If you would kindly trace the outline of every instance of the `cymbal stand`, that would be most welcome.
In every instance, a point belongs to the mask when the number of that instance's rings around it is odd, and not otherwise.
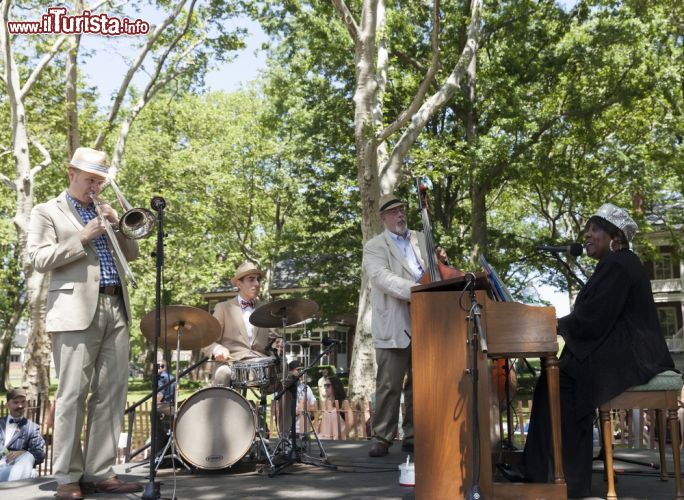
[[[266,387],[261,387],[259,393],[260,400],[259,407],[255,410],[256,422],[256,430],[257,438],[259,441],[263,450],[264,455],[271,468],[275,467],[267,445],[267,440],[263,434],[264,428],[266,421],[266,410],[267,404]],[[261,457],[259,452],[260,448],[258,445],[255,451],[255,458],[258,462]],[[253,394],[257,395],[256,391],[252,390]]]
[[[171,417],[171,425],[168,434],[168,439],[165,446],[162,451],[156,459],[155,471],[158,470],[170,447],[171,454],[167,457],[171,459],[173,469],[176,469],[175,463],[178,462],[188,471],[192,470],[184,462],[176,452],[175,442],[174,437],[175,421],[178,410],[179,379],[180,371],[180,350],[181,338],[183,334],[183,329],[185,325],[185,321],[180,321],[173,327],[177,330],[176,341],[176,364],[175,368],[176,378],[176,382],[173,387],[173,411]]]
[[[287,323],[288,325],[287,309],[283,308],[281,311],[282,325],[282,353],[280,357],[281,361],[282,385],[284,389],[287,383],[288,364],[287,361]],[[277,408],[279,417],[276,421],[278,428],[279,440],[274,451],[274,455],[278,455],[278,451],[282,446],[282,451],[285,452],[285,447],[293,445],[288,441],[286,431],[280,428],[281,426],[279,422],[284,421],[284,415],[287,410],[285,407],[285,400],[280,398],[276,399],[273,399],[278,401]]]
[[[297,390],[301,376],[309,369],[317,364],[320,359],[326,354],[331,351],[334,346],[332,345],[322,351],[312,363],[298,374],[293,374],[286,379],[283,385],[283,389],[274,397],[274,400],[280,400],[285,393],[291,392],[290,413],[291,418],[290,427],[290,449],[285,462],[273,468],[269,473],[269,477],[273,477],[289,466],[295,463],[301,463],[336,470],[337,466],[329,463],[321,442],[316,434],[316,439],[321,451],[322,460],[315,459],[305,454],[301,446],[297,446],[297,432],[296,428],[297,414]],[[305,404],[306,413],[313,429],[313,424],[308,413],[308,409]]]

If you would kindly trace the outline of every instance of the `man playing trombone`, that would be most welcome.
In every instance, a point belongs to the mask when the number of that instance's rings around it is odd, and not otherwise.
[[[28,250],[33,267],[40,272],[51,272],[47,300],[46,328],[52,336],[53,355],[59,383],[56,396],[53,471],[58,483],[56,498],[70,500],[83,498],[83,494],[98,492],[121,494],[142,491],[142,484],[123,482],[115,476],[113,470],[127,393],[128,375],[130,305],[123,273],[128,264],[121,259],[133,260],[139,255],[137,242],[123,237],[116,229],[119,222],[116,212],[98,197],[107,180],[108,172],[106,153],[88,148],[77,148],[68,166],[69,188],[54,198],[33,208],[29,225]],[[84,450],[80,438],[84,419],[87,423]],[[114,241],[109,241],[106,232],[114,235]]]

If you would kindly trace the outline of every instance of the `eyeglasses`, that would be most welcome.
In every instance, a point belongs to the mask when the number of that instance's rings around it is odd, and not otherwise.
[[[324,384],[324,387],[331,387],[331,384]]]

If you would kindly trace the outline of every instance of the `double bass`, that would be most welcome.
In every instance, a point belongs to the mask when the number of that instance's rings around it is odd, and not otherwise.
[[[426,262],[428,269],[423,275],[419,281],[420,284],[426,284],[465,276],[464,272],[456,268],[449,265],[448,261],[444,262],[436,257],[437,248],[434,243],[428,210],[427,193],[428,187],[417,177],[416,182],[419,199],[419,204],[427,250]]]
[[[428,208],[427,192],[429,187],[417,177],[416,182],[424,234],[426,242],[427,251],[426,262],[428,269],[419,281],[421,285],[465,276],[464,272],[449,265],[448,261],[442,262],[436,255],[437,248],[434,242]],[[492,360],[491,372],[492,386],[496,391],[500,409],[507,408],[510,401],[514,396],[517,388],[517,380],[516,373],[506,358]]]

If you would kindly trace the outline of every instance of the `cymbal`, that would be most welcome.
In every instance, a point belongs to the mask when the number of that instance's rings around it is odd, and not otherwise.
[[[180,305],[163,306],[160,312],[161,322],[160,347],[171,350],[176,349],[179,328],[183,325],[180,336],[180,349],[195,350],[206,346],[218,340],[221,334],[221,328],[218,320],[206,311],[195,307]],[[154,341],[155,331],[155,316],[156,310],[152,310],[145,315],[140,323],[140,328],[147,340]]]
[[[310,299],[283,299],[262,305],[253,312],[250,317],[250,323],[258,327],[269,328],[287,326],[299,323],[311,317],[318,311],[319,307],[317,303]]]

